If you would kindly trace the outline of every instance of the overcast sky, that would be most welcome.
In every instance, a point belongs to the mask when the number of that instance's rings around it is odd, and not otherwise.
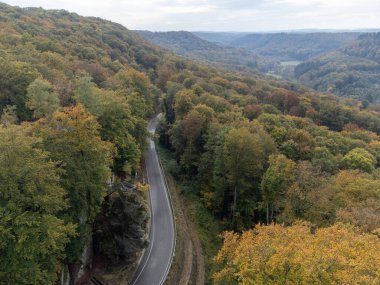
[[[143,29],[155,31],[181,30],[196,31],[263,31],[309,29],[349,29],[380,28],[380,0],[0,0],[12,5],[27,7],[35,6],[50,9],[63,9],[87,16],[97,16],[120,23],[130,29]]]

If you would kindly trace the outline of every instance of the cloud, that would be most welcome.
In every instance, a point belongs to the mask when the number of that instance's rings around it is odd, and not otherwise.
[[[107,0],[54,0],[5,0],[9,5],[30,6],[39,6],[50,9],[65,9],[86,16],[97,16],[120,23],[132,29],[147,29],[156,31],[163,30],[193,30],[224,31],[259,31],[318,28],[323,29],[331,28],[340,29],[369,28],[380,28],[380,0],[245,0]]]

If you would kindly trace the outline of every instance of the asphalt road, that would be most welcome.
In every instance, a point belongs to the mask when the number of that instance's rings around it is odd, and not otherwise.
[[[174,221],[167,190],[162,171],[158,159],[154,141],[148,138],[148,148],[145,160],[148,184],[150,184],[151,222],[151,226],[149,238],[150,243],[145,252],[131,284],[136,285],[159,285],[163,284],[169,271],[171,265],[175,244],[175,238]],[[159,117],[159,115],[149,122],[148,129],[152,135],[155,131]]]

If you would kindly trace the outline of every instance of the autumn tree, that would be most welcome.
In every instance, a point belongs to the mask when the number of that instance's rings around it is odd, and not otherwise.
[[[256,104],[251,104],[253,105],[247,105],[244,109],[244,115],[250,120],[252,120],[258,117],[262,112],[262,108],[261,106]]]
[[[307,130],[294,128],[290,128],[287,133],[286,137],[286,141],[280,146],[280,150],[289,158],[294,160],[305,159],[310,159],[311,153],[315,145],[315,141],[311,134]]]
[[[189,90],[182,90],[175,94],[173,107],[174,107],[175,116],[178,118],[182,118],[190,111],[194,104],[194,94]]]
[[[0,118],[0,122],[3,127],[6,127],[10,125],[15,124],[18,122],[18,118],[16,112],[16,106],[9,106],[9,105],[4,108]]]
[[[44,119],[37,122],[35,132],[43,138],[43,145],[46,150],[50,152],[53,159],[60,162],[60,165],[64,171],[60,180],[60,185],[66,190],[69,201],[69,207],[65,212],[71,221],[79,224],[79,229],[80,237],[72,240],[68,252],[71,260],[75,260],[87,238],[93,221],[100,208],[106,193],[106,184],[107,180],[110,176],[110,169],[112,145],[101,140],[99,132],[100,127],[95,117],[86,112],[82,106],[78,106],[66,108],[63,111],[54,113],[51,120]]]
[[[378,236],[370,234],[363,234],[355,228],[349,225],[339,224],[313,231],[308,223],[298,223],[289,227],[278,225],[258,226],[253,230],[247,231],[240,234],[229,232],[223,233],[224,243],[215,259],[223,268],[214,274],[215,284],[256,284],[261,285],[276,284],[377,284],[380,280],[380,271],[378,267],[380,260],[380,242]]]
[[[379,167],[380,165],[380,141],[378,140],[374,140],[369,143],[369,150],[368,150],[375,158],[377,162],[376,167]]]
[[[332,179],[331,186],[331,190],[334,194],[334,198],[332,201],[336,208],[336,212],[337,220],[353,224],[369,232],[373,231],[380,227],[379,211],[380,199],[380,179],[374,175],[360,172],[357,170],[345,170],[340,172]]]
[[[319,226],[324,226],[329,225],[335,221],[335,215],[336,207],[332,201],[335,194],[331,189],[330,184],[330,180],[328,176],[321,172],[319,168],[315,168],[309,161],[304,161],[297,164],[295,171],[295,179],[286,192],[281,198],[282,211],[277,215],[277,221],[288,225],[298,220],[304,220],[309,221]]]

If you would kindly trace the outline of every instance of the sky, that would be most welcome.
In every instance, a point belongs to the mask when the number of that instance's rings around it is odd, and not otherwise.
[[[119,23],[131,29],[158,31],[184,30],[191,31],[222,31],[253,32],[308,29],[357,29],[380,28],[380,0],[0,0],[8,4],[23,7],[41,7],[47,9],[63,9],[86,16],[96,16]]]

